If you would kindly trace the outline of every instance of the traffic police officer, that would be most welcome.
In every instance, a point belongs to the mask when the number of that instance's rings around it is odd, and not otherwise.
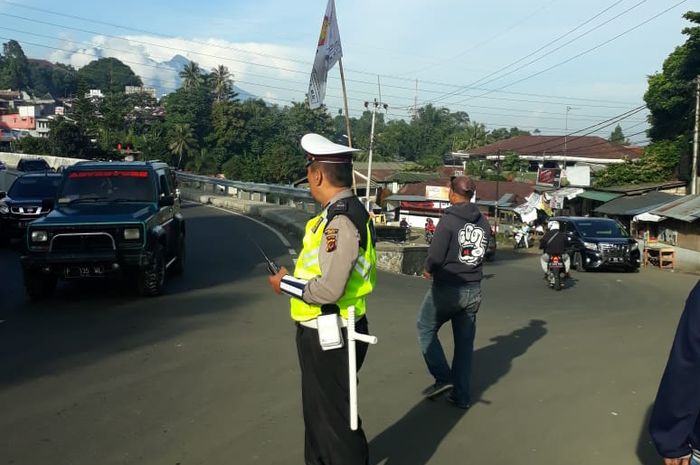
[[[323,350],[319,341],[318,317],[334,312],[339,313],[343,339],[347,342],[347,309],[352,305],[356,309],[356,332],[368,334],[365,297],[374,289],[376,274],[375,232],[369,214],[352,191],[352,153],[357,150],[337,144],[317,134],[307,134],[301,140],[301,145],[306,154],[307,175],[312,197],[323,207],[323,211],[306,223],[303,247],[291,277],[283,266],[269,281],[274,291],[291,296],[291,316],[297,326],[296,342],[302,377],[302,399],[305,429],[305,460],[307,465],[363,465],[368,463],[368,448],[366,438],[361,426],[354,432],[349,427],[349,407],[348,358],[346,350]],[[357,370],[361,367],[367,351],[367,344],[356,344]]]

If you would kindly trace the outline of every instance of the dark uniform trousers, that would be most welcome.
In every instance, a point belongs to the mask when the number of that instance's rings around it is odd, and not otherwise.
[[[296,342],[301,370],[303,412],[305,427],[305,465],[368,465],[368,442],[360,423],[357,431],[351,431],[349,421],[349,392],[347,330],[343,327],[343,335],[346,345],[341,349],[323,351],[320,347],[317,330],[297,324]],[[360,342],[356,344],[357,370],[361,368],[368,349],[368,344]],[[356,332],[368,334],[367,317],[356,320]]]

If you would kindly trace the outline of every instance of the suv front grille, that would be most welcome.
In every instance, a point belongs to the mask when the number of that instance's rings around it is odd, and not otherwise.
[[[625,257],[629,252],[629,245],[620,244],[600,243],[599,246],[604,257]]]
[[[116,245],[112,234],[105,232],[67,232],[55,234],[51,239],[50,246],[50,252],[69,253],[99,252],[112,251],[116,249]]]

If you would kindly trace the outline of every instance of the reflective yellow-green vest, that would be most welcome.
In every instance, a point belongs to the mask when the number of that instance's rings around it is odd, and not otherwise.
[[[366,308],[365,297],[372,292],[376,279],[376,254],[371,232],[371,219],[366,222],[366,248],[360,247],[358,257],[347,283],[343,294],[337,304],[340,309],[340,314],[343,318],[347,318],[347,307],[355,305],[356,319],[365,314]],[[306,225],[302,249],[296,264],[293,276],[305,280],[310,280],[321,275],[319,259],[319,251],[323,243],[325,226],[327,225],[326,210],[320,214],[308,221]],[[291,298],[291,318],[296,321],[306,321],[317,317],[322,313],[319,305],[309,304],[300,299]]]

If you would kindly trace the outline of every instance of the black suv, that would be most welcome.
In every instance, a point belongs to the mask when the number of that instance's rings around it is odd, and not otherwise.
[[[47,173],[45,174],[29,174],[16,178],[7,192],[0,192],[0,245],[11,239],[17,239],[22,237],[29,223],[47,214],[53,209],[56,193],[62,178],[61,174]]]
[[[17,167],[17,171],[28,172],[44,172],[53,171],[47,161],[43,159],[39,158],[34,159],[30,158],[23,158],[19,160]]]
[[[141,295],[153,296],[161,294],[167,269],[179,275],[184,269],[185,247],[185,222],[175,198],[175,192],[170,171],[166,164],[151,162],[82,162],[65,169],[57,195],[56,208],[48,215],[30,224],[26,234],[26,254],[21,257],[27,293],[34,299],[52,294],[58,279],[102,278],[119,273],[135,277]]]
[[[560,222],[560,231],[567,234],[568,247],[567,251],[571,258],[573,267],[579,271],[602,268],[622,268],[632,271],[638,270],[641,262],[640,252],[638,244],[628,233],[622,224],[616,220],[607,218],[583,217],[555,217],[550,219]]]

